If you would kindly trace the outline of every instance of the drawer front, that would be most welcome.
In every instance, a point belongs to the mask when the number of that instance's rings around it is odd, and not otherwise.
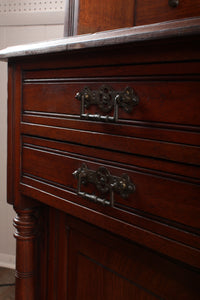
[[[146,157],[153,159],[158,159],[157,166],[159,170],[163,162],[167,163],[175,162],[188,165],[192,165],[191,168],[195,165],[200,166],[200,155],[199,146],[193,146],[185,144],[172,142],[172,143],[151,139],[130,137],[127,130],[123,137],[123,132],[119,135],[115,135],[116,131],[108,133],[95,132],[90,129],[88,131],[77,129],[62,128],[53,126],[47,126],[35,124],[22,124],[21,129],[23,134],[41,137],[74,143],[81,145],[88,146],[100,149],[112,150],[114,151],[136,155],[139,157],[141,161],[145,161]],[[177,173],[182,168],[178,166],[176,169]],[[192,176],[196,177],[199,172],[195,172]],[[127,163],[132,165],[132,159]],[[199,135],[197,135],[195,140],[199,139]],[[186,176],[189,176],[186,171]],[[125,131],[126,127],[122,129]],[[104,130],[104,127],[100,128]],[[107,127],[105,123],[105,127]]]
[[[152,1],[150,0],[137,0],[136,19],[136,25],[140,25],[154,23],[176,19],[192,17],[199,16],[200,14],[200,2],[198,1],[180,0],[161,0],[163,1],[157,0]]]
[[[77,202],[83,201],[83,205],[90,206],[91,201],[111,207],[111,213],[117,208],[132,213],[146,214],[147,215],[166,219],[181,223],[193,227],[199,227],[199,196],[200,190],[199,186],[186,181],[185,177],[181,178],[175,178],[169,174],[156,174],[152,171],[140,168],[139,170],[133,166],[128,166],[125,164],[116,164],[115,153],[113,153],[113,161],[101,161],[90,158],[86,155],[79,155],[66,151],[59,151],[53,148],[35,146],[24,142],[22,154],[22,182],[24,176],[31,177],[71,193],[78,193]],[[66,145],[66,150],[70,149],[70,145]]]
[[[164,123],[168,123],[190,125],[200,125],[199,113],[200,107],[199,97],[200,89],[199,81],[178,81],[172,80],[164,81],[160,80],[142,81],[140,80],[120,82],[115,80],[104,82],[93,82],[91,78],[88,82],[54,82],[26,83],[23,87],[23,111],[24,115],[30,114],[35,115],[44,115],[51,117],[66,117],[80,118],[81,116],[87,119],[101,121],[101,116],[105,122],[105,115],[110,117],[112,122],[128,120],[131,121],[140,121],[144,122],[149,121]],[[117,119],[112,120],[115,115],[116,105],[118,110]],[[94,98],[90,101],[87,100],[88,94]],[[119,106],[115,101],[116,97],[119,98]],[[75,98],[78,92],[79,97]]]

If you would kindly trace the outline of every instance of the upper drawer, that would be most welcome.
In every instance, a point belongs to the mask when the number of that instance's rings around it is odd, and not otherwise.
[[[97,79],[90,78],[82,80],[74,79],[69,80],[65,79],[50,80],[36,80],[33,82],[25,82],[23,86],[23,114],[43,115],[50,117],[72,117],[79,118],[81,113],[84,115],[88,114],[93,117],[97,121],[99,116],[104,116],[108,115],[112,120],[116,106],[115,100],[117,95],[121,103],[118,109],[118,119],[122,121],[124,119],[132,121],[150,121],[162,123],[168,123],[190,125],[200,125],[200,120],[199,116],[200,104],[199,100],[200,88],[199,80],[184,81],[172,79],[165,80],[161,78],[159,79],[137,79],[133,80],[129,79],[125,79],[121,80],[113,78],[104,82],[101,78]],[[79,100],[74,97],[79,93]]]
[[[154,23],[171,20],[176,19],[192,17],[199,16],[200,14],[200,1],[196,0],[197,1],[181,0],[153,0],[155,1],[149,0],[137,0],[136,17],[136,25],[140,25]]]

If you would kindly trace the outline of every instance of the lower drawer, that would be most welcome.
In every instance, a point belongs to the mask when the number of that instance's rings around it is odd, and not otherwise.
[[[34,145],[34,139],[29,138],[27,143],[25,138],[23,139],[22,160],[22,177],[27,176],[60,188],[66,191],[77,193],[77,202],[89,207],[91,206],[91,202],[97,202],[97,209],[103,205],[105,214],[108,205],[110,213],[118,208],[131,214],[133,213],[142,214],[151,218],[156,218],[164,222],[168,220],[199,229],[199,213],[200,215],[199,200],[200,189],[199,185],[188,181],[186,177],[179,177],[168,174],[142,168],[138,168],[128,164],[117,163],[117,159],[114,152],[112,154],[112,161],[102,160],[100,150],[97,150],[97,156],[99,151],[99,158],[88,157],[90,154],[90,148],[85,147],[83,155],[72,153],[71,144],[63,143],[62,144],[66,151],[53,148],[53,144],[46,141],[45,146]]]

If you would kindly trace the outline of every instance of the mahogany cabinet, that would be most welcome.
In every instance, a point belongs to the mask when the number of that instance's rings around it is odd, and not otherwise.
[[[199,113],[200,75],[199,71],[200,61],[200,18],[184,20],[73,37],[55,41],[9,48],[0,52],[0,58],[7,60],[9,65],[8,134],[8,202],[13,205],[17,213],[15,220],[17,246],[16,279],[16,300],[88,300],[177,299],[199,300],[200,290],[200,240],[199,236],[200,194],[200,156]]]

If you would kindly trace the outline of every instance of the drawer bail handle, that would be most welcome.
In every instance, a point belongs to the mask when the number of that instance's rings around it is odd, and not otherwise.
[[[129,195],[135,191],[135,185],[131,181],[128,175],[123,173],[121,177],[112,175],[107,168],[103,167],[99,167],[96,171],[89,169],[84,162],[81,167],[77,170],[72,173],[78,181],[77,194],[84,198],[96,203],[99,203],[105,206],[114,206],[114,193],[119,194],[122,198],[126,199]],[[99,192],[101,197],[81,191],[81,185],[86,185],[90,183],[94,185]],[[109,195],[109,199],[104,198],[105,195]]]
[[[139,103],[139,99],[135,92],[131,87],[127,87],[122,91],[116,91],[111,87],[107,85],[103,85],[97,90],[92,90],[88,87],[84,87],[82,91],[77,93],[75,97],[77,100],[81,101],[81,108],[80,117],[83,119],[87,119],[91,120],[116,122],[118,119],[118,111],[119,107],[128,113],[132,113],[133,107]],[[104,115],[97,114],[93,114],[85,113],[85,109],[89,109],[91,105],[96,105]],[[113,110],[113,116],[108,115],[107,113],[111,112]]]

